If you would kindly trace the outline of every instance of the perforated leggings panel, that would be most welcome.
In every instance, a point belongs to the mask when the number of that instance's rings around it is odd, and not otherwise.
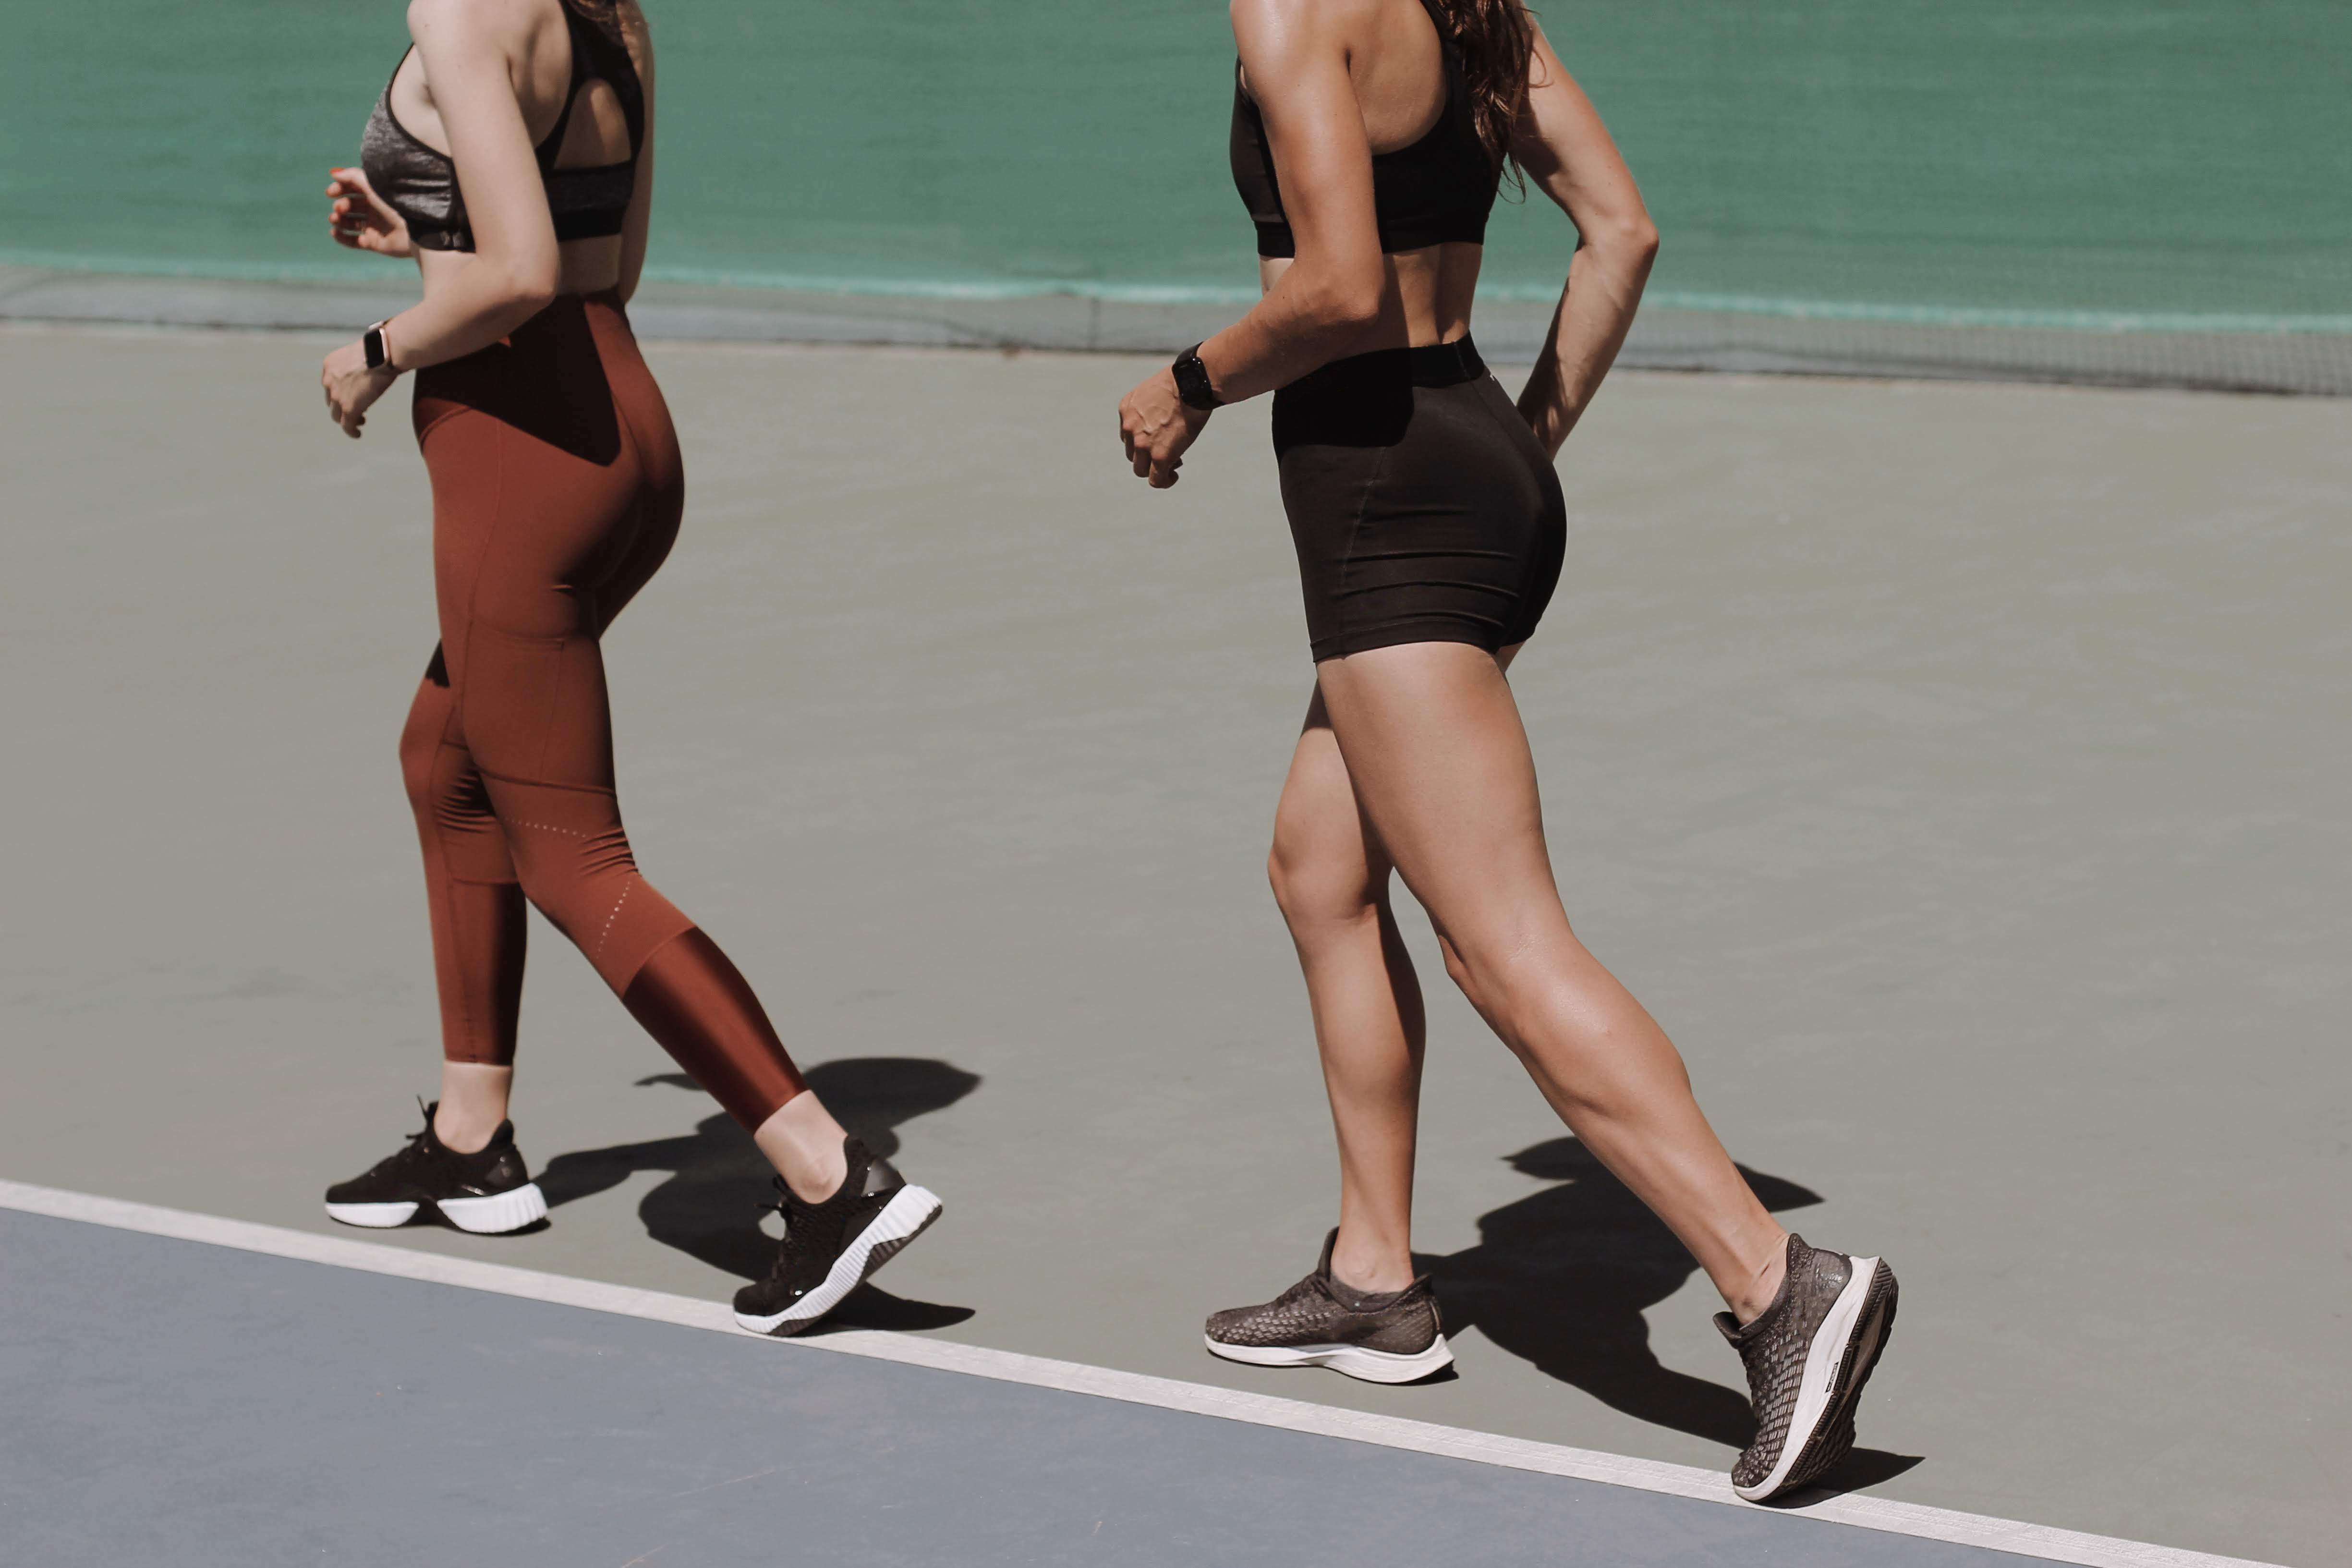
[[[668,555],[683,512],[683,469],[667,411],[617,305],[604,299],[565,298],[492,349],[419,374],[414,417],[433,487],[436,585],[442,640],[416,695],[401,743],[402,766],[423,847],[445,1046],[449,1059],[503,1064],[513,1060],[525,947],[524,899],[541,910],[672,1055],[749,1128],[805,1087],[748,985],[721,952],[640,875],[618,810],[601,635]]]

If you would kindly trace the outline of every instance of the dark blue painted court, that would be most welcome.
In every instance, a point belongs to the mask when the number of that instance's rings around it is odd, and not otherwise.
[[[2025,1558],[861,1358],[828,1355],[596,1312],[0,1211],[0,1559],[38,1564],[458,1563],[676,1568],[689,1564],[1494,1564],[1979,1568]]]

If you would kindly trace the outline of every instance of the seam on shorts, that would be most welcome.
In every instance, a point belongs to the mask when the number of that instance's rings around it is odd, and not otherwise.
[[[1357,561],[1356,543],[1368,513],[1372,495],[1384,477],[1388,458],[1393,447],[1377,447],[1371,471],[1363,482],[1354,516],[1350,521],[1341,554],[1340,568],[1332,597],[1335,602],[1348,595],[1349,579]]]

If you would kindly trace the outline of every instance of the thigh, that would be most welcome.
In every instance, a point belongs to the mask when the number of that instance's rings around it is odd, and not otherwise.
[[[1318,665],[1318,681],[1356,798],[1379,841],[1443,935],[1458,946],[1508,952],[1563,933],[1567,928],[1549,860],[1532,756],[1503,668],[1507,659],[1461,643],[1431,641],[1381,648]]]
[[[614,777],[596,590],[626,555],[639,512],[637,477],[624,455],[610,464],[593,464],[488,414],[468,409],[435,422],[423,446],[434,485],[436,577],[446,660],[456,701],[456,730],[484,773],[608,790]]]

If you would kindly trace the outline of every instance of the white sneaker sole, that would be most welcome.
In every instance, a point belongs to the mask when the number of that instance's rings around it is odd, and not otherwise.
[[[936,1195],[921,1186],[903,1186],[835,1262],[822,1285],[782,1311],[772,1315],[735,1314],[736,1322],[746,1331],[765,1335],[793,1335],[812,1327],[940,1217],[944,1206]]]
[[[1878,1311],[1864,1315],[1879,1283],[1880,1258],[1851,1258],[1852,1277],[1811,1341],[1795,1412],[1772,1470],[1757,1485],[1733,1488],[1745,1501],[1764,1501],[1789,1486],[1790,1474],[1832,1414],[1849,1405],[1859,1391],[1857,1380],[1872,1368],[1892,1313],[1883,1299]]]
[[[1221,1342],[1204,1334],[1204,1344],[1213,1355],[1240,1363],[1268,1367],[1324,1367],[1360,1380],[1382,1384],[1404,1384],[1428,1376],[1453,1363],[1450,1349],[1442,1333],[1423,1352],[1384,1352],[1360,1346],[1337,1343],[1288,1347],[1255,1347]]]
[[[543,1194],[534,1181],[502,1194],[478,1197],[448,1199],[436,1205],[455,1227],[475,1234],[504,1234],[523,1228],[545,1218],[549,1211]],[[409,1223],[424,1205],[415,1201],[324,1205],[329,1216],[341,1223],[369,1228],[394,1228]]]

